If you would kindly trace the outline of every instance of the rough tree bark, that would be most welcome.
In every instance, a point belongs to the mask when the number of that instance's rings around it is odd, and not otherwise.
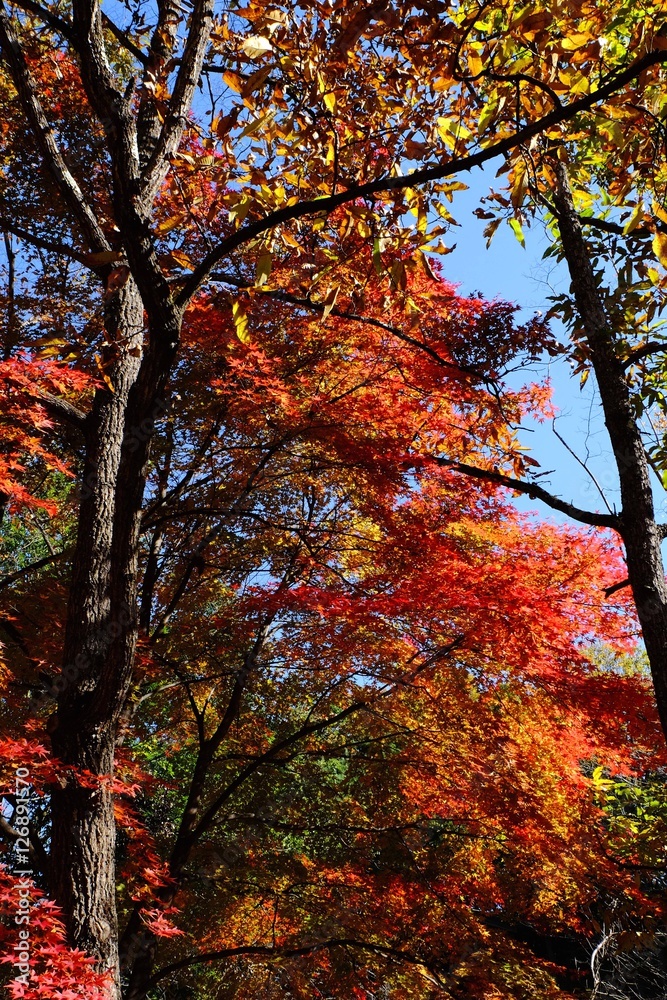
[[[115,391],[98,393],[86,427],[86,454],[78,534],[66,628],[63,672],[57,713],[51,721],[52,747],[62,762],[101,775],[112,775],[116,736],[113,703],[107,713],[92,715],[89,707],[114,635],[124,633],[130,618],[113,619],[110,606],[111,558],[116,497],[129,392],[136,380],[143,337],[143,305],[134,281],[128,281],[107,307],[107,335],[112,342],[120,340],[125,345],[110,374]],[[118,969],[118,931],[115,901],[115,832],[111,794],[107,788],[87,789],[74,780],[52,791],[52,892],[63,908],[72,941],[98,957],[104,967]],[[126,693],[120,686],[112,703],[123,701]]]

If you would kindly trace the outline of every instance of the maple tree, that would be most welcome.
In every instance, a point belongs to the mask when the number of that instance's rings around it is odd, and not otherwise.
[[[407,997],[429,990],[514,996],[560,989],[546,966],[524,971],[515,923],[580,929],[581,909],[605,893],[653,906],[619,865],[578,834],[596,816],[581,761],[600,759],[618,774],[660,766],[650,695],[641,677],[595,669],[581,647],[592,640],[629,641],[633,618],[624,592],[606,605],[600,589],[625,573],[612,541],[522,521],[496,492],[498,485],[524,491],[588,525],[620,532],[663,721],[667,712],[664,579],[635,399],[657,394],[655,371],[630,384],[620,368],[649,357],[636,313],[663,278],[641,271],[622,340],[612,342],[570,194],[588,184],[634,207],[626,236],[648,230],[663,258],[656,146],[663,62],[662,5],[564,3],[558,12],[497,3],[244,5],[217,13],[209,0],[196,0],[187,18],[177,4],[128,8],[124,25],[84,0],[65,10],[25,1],[0,11],[4,121],[0,210],[7,260],[2,379],[12,406],[2,424],[1,490],[9,513],[22,506],[26,529],[13,539],[18,566],[9,566],[4,630],[16,661],[7,689],[14,718],[27,711],[50,749],[52,770],[34,779],[49,811],[49,893],[61,910],[75,971],[70,994],[99,988],[85,978],[110,971],[109,996],[144,997],[170,976],[205,975],[206,962],[227,959],[247,996],[279,988],[279,977],[260,987],[264,958],[289,957],[293,991],[364,990],[380,973]],[[552,211],[573,276],[580,322],[573,348],[577,364],[594,365],[622,478],[624,513],[586,511],[555,497],[537,481],[512,429],[525,414],[549,408],[545,386],[510,392],[502,377],[508,362],[558,347],[538,322],[517,327],[508,306],[458,298],[424,254],[442,252],[461,172],[504,155],[511,189],[488,202],[489,234],[505,215],[519,237],[531,210]],[[251,843],[230,875],[225,842],[244,843],[236,825],[269,829],[273,840]],[[207,844],[213,855],[206,887],[191,874]],[[205,948],[193,955],[181,935],[193,922]],[[321,804],[314,831],[303,829],[306,799]],[[132,786],[151,780],[155,796],[132,802]],[[224,920],[209,928],[210,895],[224,908]],[[655,218],[636,194],[655,189]],[[530,893],[526,874],[538,857],[541,875]],[[62,940],[61,917],[52,915],[48,935]],[[35,967],[34,991],[53,989]],[[53,513],[58,550],[42,518]],[[128,872],[118,888],[117,853]]]
[[[410,292],[422,315],[418,341],[385,310],[375,323],[308,315],[266,297],[245,304],[250,332],[241,337],[227,296],[199,300],[189,314],[169,409],[160,414],[144,508],[143,581],[139,613],[145,625],[116,762],[116,812],[120,842],[118,903],[128,996],[140,996],[175,977],[199,995],[216,995],[225,979],[243,996],[283,989],[285,975],[296,995],[371,989],[375,977],[408,995],[423,995],[424,988],[513,996],[539,988],[553,997],[563,995],[553,971],[509,932],[520,918],[550,934],[557,928],[579,933],[583,909],[606,890],[650,909],[628,874],[600,856],[598,843],[579,836],[580,825],[599,823],[581,759],[602,759],[618,773],[635,773],[661,761],[650,693],[642,677],[599,672],[585,651],[596,634],[624,649],[634,638],[625,603],[606,602],[600,585],[618,573],[614,546],[564,529],[533,525],[482,484],[472,489],[431,457],[442,444],[472,459],[490,451],[514,470],[525,460],[508,421],[549,406],[544,386],[500,391],[508,335],[530,356],[551,340],[540,323],[514,328],[508,306],[458,297],[451,285],[422,271],[411,278]],[[58,661],[57,620],[68,569],[36,562],[12,584],[12,611],[24,648],[13,647],[14,675],[34,686],[35,671]],[[62,765],[41,763],[42,748],[5,747],[6,766],[28,759],[36,790],[52,787]],[[370,261],[366,297],[371,319],[387,294]],[[59,690],[53,675],[36,701],[41,730]],[[30,626],[45,579],[53,600],[50,620]],[[69,777],[90,794],[100,783],[87,771]],[[58,518],[76,510],[76,494],[64,494]],[[282,955],[288,963],[281,979],[266,972]],[[211,925],[211,906],[225,917]]]

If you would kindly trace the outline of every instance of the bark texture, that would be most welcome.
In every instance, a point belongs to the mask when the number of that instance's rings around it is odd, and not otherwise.
[[[52,722],[52,746],[62,763],[104,777],[113,775],[116,734],[116,706],[124,703],[129,682],[122,680],[105,712],[92,711],[95,695],[114,641],[127,634],[131,616],[111,611],[112,553],[126,424],[128,397],[139,373],[144,324],[142,299],[132,279],[107,303],[106,332],[114,350],[123,345],[109,372],[114,389],[98,393],[87,422],[85,467],[81,495],[79,527],[67,619],[63,671],[59,680],[58,712]],[[121,996],[118,969],[118,928],[115,897],[115,827],[111,793],[109,787],[85,788],[73,777],[52,789],[52,893],[65,912],[70,939],[79,947],[97,957],[101,967],[114,969],[116,996]]]

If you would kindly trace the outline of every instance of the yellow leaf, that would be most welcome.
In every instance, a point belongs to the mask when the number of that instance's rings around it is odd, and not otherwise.
[[[322,315],[322,320],[326,320],[329,315],[335,306],[339,291],[339,287],[336,287],[333,293],[329,293],[325,301],[325,306]]]
[[[99,266],[115,262],[122,259],[123,255],[120,251],[113,250],[102,251],[86,255],[86,259],[89,264],[93,266]]]
[[[267,283],[272,267],[272,254],[269,252],[261,255],[257,261],[255,277],[255,283],[257,286],[261,286]]]
[[[264,124],[269,123],[272,119],[272,115],[268,114],[251,120],[240,133],[240,138],[243,138],[253,134],[259,130]]]
[[[177,249],[170,252],[168,256],[174,262],[185,269],[190,270],[194,270],[194,265],[190,257],[182,250]]]
[[[573,51],[588,44],[593,40],[590,34],[586,33],[574,33],[563,39],[561,44],[562,48],[567,51]]]
[[[336,97],[334,92],[329,92],[324,95],[324,103],[329,112],[334,113],[336,108]]]
[[[181,224],[184,218],[183,214],[175,214],[165,220],[157,226],[157,232],[161,234],[166,234]]]
[[[481,135],[495,118],[498,110],[498,100],[491,100],[483,108],[478,121],[478,133]]]
[[[434,92],[441,92],[448,89],[452,88],[452,81],[451,77],[447,76],[448,77],[438,77],[432,81],[431,85]]]
[[[644,208],[643,201],[640,200],[623,228],[623,235],[627,235],[635,229],[643,218],[644,212]]]
[[[265,20],[277,24],[281,24],[286,27],[288,23],[288,15],[283,11],[277,8],[271,9],[263,15]]]
[[[476,77],[483,72],[483,61],[476,53],[470,52],[467,55],[468,72],[470,76]]]
[[[419,259],[424,270],[427,275],[430,279],[434,281],[438,281],[438,278],[434,271],[428,258],[424,253],[419,253]]]
[[[244,82],[242,77],[238,74],[230,70],[223,72],[223,80],[229,88],[233,90],[237,93],[241,94],[244,88]]]
[[[229,208],[228,213],[231,221],[235,221],[237,225],[241,225],[248,213],[250,208],[253,203],[252,199],[245,197]]]
[[[407,278],[405,266],[403,262],[397,259],[392,265],[391,270],[391,284],[393,289],[399,289],[404,290],[407,286]]]
[[[95,354],[94,358],[99,372],[103,380],[111,392],[115,393],[115,388],[111,379],[104,369],[103,360],[101,354]]]
[[[590,88],[588,77],[582,75],[571,85],[570,90],[571,94],[579,94],[588,93]]]
[[[232,313],[235,325],[237,337],[242,343],[246,344],[250,342],[250,337],[248,327],[248,318],[244,308],[240,301],[236,300],[232,306]]]
[[[300,243],[296,240],[292,234],[285,230],[281,231],[281,238],[284,244],[297,249],[301,249]]]
[[[667,268],[667,234],[663,233],[657,233],[652,242],[653,252],[663,267]]]
[[[608,120],[599,126],[600,133],[616,145],[620,147],[625,144],[625,137],[622,129],[619,123],[613,120]]]
[[[446,255],[454,251],[456,244],[451,247],[447,247],[441,240],[434,246],[429,246],[428,252],[433,254]]]
[[[459,225],[444,204],[440,202],[435,202],[435,208],[438,214],[449,223],[452,225]]]
[[[262,67],[252,74],[248,80],[244,83],[243,88],[242,96],[247,97],[260,87],[261,87],[271,72],[272,68],[270,64]]]

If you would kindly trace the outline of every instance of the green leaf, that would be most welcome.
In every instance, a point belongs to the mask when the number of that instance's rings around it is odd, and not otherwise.
[[[511,228],[514,233],[517,240],[524,249],[525,247],[525,239],[522,227],[520,223],[517,219],[513,218],[508,220]]]
[[[482,134],[494,119],[498,109],[498,100],[491,100],[483,108],[478,121],[478,134]]]
[[[373,244],[372,258],[374,267],[378,275],[383,274],[383,265],[381,255],[381,245],[379,239],[375,237]]]

